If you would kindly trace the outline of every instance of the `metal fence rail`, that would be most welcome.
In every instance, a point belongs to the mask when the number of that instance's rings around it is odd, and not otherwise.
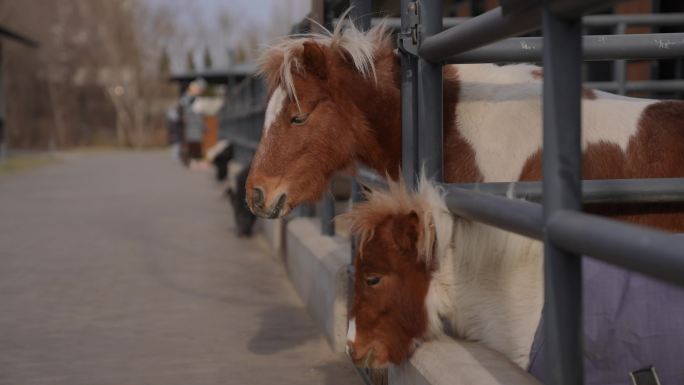
[[[663,34],[597,35],[590,35],[582,37],[582,56],[584,61],[603,61],[620,59],[633,60],[678,58],[684,57],[684,33],[669,33]],[[511,38],[445,58],[447,63],[480,63],[497,62],[501,63],[528,62],[542,62],[543,37],[527,37],[525,38]]]
[[[619,14],[599,15],[590,15],[582,17],[582,23],[584,27],[613,27],[619,24],[626,24],[634,26],[681,26],[684,22],[684,13],[669,13],[665,14],[633,14],[623,15]],[[389,27],[395,29],[401,28],[401,18],[372,18],[372,25],[377,25],[382,21]],[[470,19],[470,17],[445,17],[443,20],[443,27],[448,28],[456,26]],[[340,21],[337,18],[335,22]]]

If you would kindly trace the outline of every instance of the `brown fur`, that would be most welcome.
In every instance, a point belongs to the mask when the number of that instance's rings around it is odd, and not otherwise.
[[[610,143],[596,143],[588,145],[583,155],[583,179],[619,179],[684,177],[684,139],[684,103],[668,101],[652,104],[643,112],[636,135],[630,139],[626,152],[622,151],[618,145]],[[587,207],[588,211],[617,218],[631,222],[677,232],[684,232],[684,203],[670,203],[668,204],[631,204],[592,206]],[[519,180],[526,181],[542,180],[542,151],[538,150],[524,165]]]
[[[410,218],[410,213],[403,216],[386,216],[375,230],[375,236],[363,246],[366,257],[357,257],[355,263],[354,298],[350,315],[355,318],[357,331],[352,358],[357,364],[362,362],[371,347],[375,350],[375,360],[371,363],[371,367],[382,366],[387,363],[400,364],[410,353],[413,339],[423,335],[427,327],[427,315],[425,305],[425,299],[429,286],[431,272],[417,256],[415,247],[407,249],[398,246],[397,241],[413,234],[410,229],[415,229],[415,225]],[[381,282],[374,286],[368,286],[366,280],[371,277],[381,277]]]
[[[475,153],[472,147],[461,135],[457,128],[457,123],[456,108],[458,103],[460,88],[456,66],[445,66],[443,72],[443,100],[444,104],[443,113],[444,137],[444,173],[445,181],[449,183],[458,183],[479,182],[483,182],[483,177],[476,163]]]
[[[285,107],[259,145],[247,184],[248,203],[252,200],[253,187],[259,186],[267,190],[266,202],[272,201],[280,189],[287,188],[287,209],[291,208],[303,202],[317,201],[326,190],[328,182],[334,172],[353,168],[358,161],[384,173],[386,171],[396,177],[398,169],[396,161],[400,156],[400,138],[393,134],[393,128],[400,126],[400,116],[387,117],[376,112],[399,103],[399,88],[394,84],[397,76],[392,44],[388,36],[379,40],[375,57],[377,82],[362,75],[351,64],[348,57],[338,48],[324,45],[318,42],[308,42],[294,52],[293,81],[299,105],[290,97],[285,103]],[[262,70],[271,88],[278,87],[282,81],[280,69],[284,56],[278,50],[262,59]],[[289,119],[303,112],[311,114],[305,125],[292,125]]]

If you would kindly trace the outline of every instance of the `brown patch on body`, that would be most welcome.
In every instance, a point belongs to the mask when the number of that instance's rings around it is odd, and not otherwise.
[[[444,159],[444,178],[446,183],[468,183],[483,182],[483,177],[477,165],[474,149],[462,136],[458,130],[456,110],[459,101],[460,85],[456,66],[451,65],[449,66],[444,66],[443,75],[443,119],[444,145],[443,149]]]
[[[636,133],[630,140],[624,153],[617,144],[602,142],[589,144],[583,154],[583,179],[594,179],[679,178],[684,177],[684,102],[668,101],[655,103],[647,107],[642,113]],[[675,232],[684,232],[684,203],[649,203],[647,204],[625,204],[591,205],[586,207],[588,212],[612,217],[633,223],[644,225]],[[542,180],[542,151],[538,150],[525,164],[519,178],[522,182]]]

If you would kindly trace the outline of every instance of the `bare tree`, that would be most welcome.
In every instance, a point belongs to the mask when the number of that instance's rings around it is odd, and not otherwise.
[[[11,143],[18,146],[43,146],[51,136],[62,146],[83,145],[115,141],[124,146],[146,146],[158,141],[160,131],[163,127],[163,106],[174,94],[174,88],[168,84],[168,72],[159,71],[159,62],[165,46],[172,44],[176,36],[176,19],[170,9],[164,7],[148,8],[144,2],[133,0],[87,0],[53,1],[25,0],[21,2],[0,0],[0,22],[34,37],[42,45],[31,53],[16,47],[10,47],[6,69],[12,73],[8,86],[8,123]]]

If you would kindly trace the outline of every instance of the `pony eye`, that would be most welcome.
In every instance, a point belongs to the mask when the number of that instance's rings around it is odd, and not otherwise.
[[[372,277],[366,278],[366,285],[370,287],[373,286],[377,285],[380,281],[381,279],[382,278],[378,276],[374,276]]]
[[[304,124],[307,120],[309,116],[308,114],[304,114],[302,115],[298,115],[291,118],[291,124],[300,125]]]

